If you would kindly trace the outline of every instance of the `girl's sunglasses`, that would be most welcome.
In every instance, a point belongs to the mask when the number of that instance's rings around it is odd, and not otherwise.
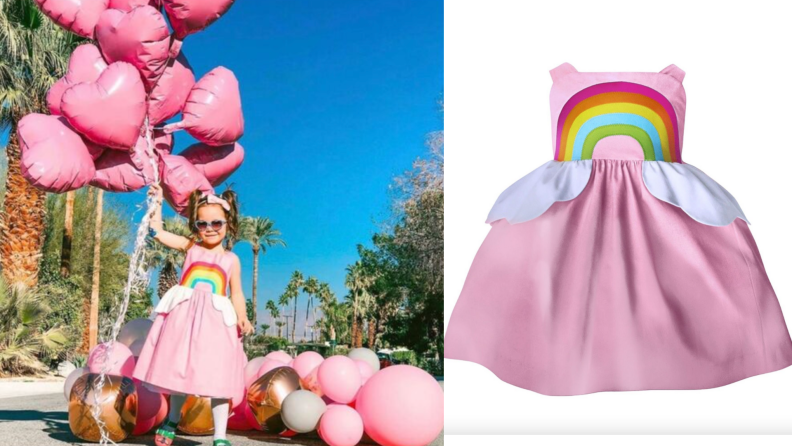
[[[226,224],[226,220],[213,220],[209,222],[202,220],[197,220],[194,224],[196,229],[200,231],[204,231],[211,227],[211,229],[215,231],[219,231]]]

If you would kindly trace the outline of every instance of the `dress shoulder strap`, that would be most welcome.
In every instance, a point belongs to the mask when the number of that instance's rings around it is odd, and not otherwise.
[[[551,69],[550,72],[553,82],[555,82],[559,79],[567,74],[572,73],[578,71],[570,64],[565,62],[555,68]]]
[[[671,64],[659,72],[661,73],[670,75],[676,79],[680,82],[682,82],[685,76],[685,72],[674,64]]]

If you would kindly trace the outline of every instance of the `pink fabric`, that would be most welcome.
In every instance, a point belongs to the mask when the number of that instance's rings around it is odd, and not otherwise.
[[[684,71],[672,64],[659,72],[578,72],[571,64],[564,63],[550,71],[553,82],[550,93],[552,153],[552,157],[555,153],[558,119],[565,104],[569,99],[581,90],[593,85],[609,82],[633,82],[654,89],[666,98],[671,104],[677,117],[677,124],[679,132],[679,149],[681,154],[683,144],[686,102],[686,94],[682,82],[684,78]]]
[[[151,388],[166,393],[174,392],[220,398],[238,398],[239,390],[244,388],[244,371],[247,361],[237,326],[228,326],[224,324],[222,313],[213,306],[211,288],[207,283],[198,283],[190,298],[180,303],[170,313],[157,315],[139,356],[133,376]],[[201,262],[220,266],[230,278],[232,254],[225,252],[221,254],[212,252],[195,244],[187,253],[183,271],[188,271],[191,263]]]
[[[755,375],[782,369],[792,364],[792,342],[776,297],[747,224],[739,219],[720,227],[697,223],[678,207],[654,198],[642,182],[642,160],[595,159],[588,187],[574,200],[554,203],[545,213],[535,219],[513,225],[504,220],[495,221],[473,262],[461,294],[451,316],[445,339],[445,358],[472,361],[489,368],[503,381],[547,395],[573,395],[604,391],[660,389],[693,389],[717,387]]]

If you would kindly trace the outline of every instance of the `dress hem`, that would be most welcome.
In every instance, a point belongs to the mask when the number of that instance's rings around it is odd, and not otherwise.
[[[753,377],[782,370],[792,365],[792,360],[788,361],[780,366],[763,367],[762,371],[753,373],[743,374],[737,378],[729,378],[718,384],[702,386],[680,387],[649,387],[627,388],[605,388],[574,393],[556,393],[538,390],[534,388],[526,387],[501,376],[495,369],[481,362],[472,359],[468,359],[445,354],[444,359],[449,359],[463,361],[480,365],[495,375],[500,380],[505,383],[546,396],[577,396],[605,392],[645,391],[650,390],[701,390],[718,388],[744,380]]]

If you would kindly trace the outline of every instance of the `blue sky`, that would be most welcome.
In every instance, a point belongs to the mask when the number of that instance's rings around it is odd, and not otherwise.
[[[245,214],[271,217],[289,247],[274,249],[261,258],[259,281],[259,322],[270,322],[263,308],[268,299],[277,300],[295,269],[329,283],[339,298],[345,297],[345,267],[357,259],[356,244],[368,244],[380,221],[387,215],[388,201],[387,189],[394,176],[410,168],[412,161],[425,153],[424,140],[426,134],[444,127],[437,103],[443,93],[443,3],[438,0],[331,0],[237,0],[228,13],[204,31],[186,38],[183,49],[198,78],[220,64],[232,70],[239,80],[246,126],[241,143],[246,149],[246,160],[229,180],[237,191]],[[144,199],[144,191],[128,194],[111,194],[108,199],[127,209],[130,220],[137,224],[142,214],[134,209]],[[234,248],[243,263],[243,280],[246,296],[251,294],[252,254],[247,243]],[[176,134],[176,153],[194,142],[185,132]],[[299,300],[298,337],[302,334],[305,300]]]

